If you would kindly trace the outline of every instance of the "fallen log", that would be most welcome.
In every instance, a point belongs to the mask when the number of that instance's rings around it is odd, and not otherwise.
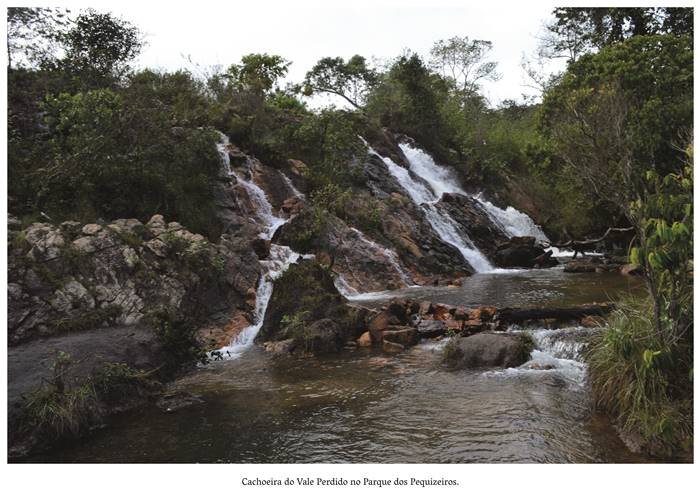
[[[534,320],[538,320],[553,319],[559,322],[578,320],[586,316],[604,316],[614,309],[613,303],[602,303],[600,304],[589,304],[572,307],[554,308],[550,307],[538,308],[505,308],[499,309],[494,317],[494,321],[498,323],[499,328],[514,324],[521,324],[527,321]]]

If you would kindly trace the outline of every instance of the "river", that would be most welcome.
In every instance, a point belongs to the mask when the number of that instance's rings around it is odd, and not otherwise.
[[[261,463],[339,463],[646,462],[644,458],[627,451],[607,419],[593,411],[581,350],[593,329],[569,328],[560,330],[530,329],[537,345],[531,361],[518,368],[504,370],[452,371],[441,366],[443,341],[427,341],[400,355],[389,355],[376,350],[350,348],[338,356],[274,360],[254,345],[235,360],[216,362],[195,371],[169,386],[170,394],[196,395],[201,402],[170,412],[151,406],[112,419],[107,427],[92,434],[90,438],[37,457],[44,462],[212,462]],[[640,279],[613,274],[569,274],[557,269],[476,275],[466,280],[461,288],[414,288],[364,299],[370,306],[393,296],[408,295],[457,305],[563,305],[608,300],[625,292],[640,292]]]

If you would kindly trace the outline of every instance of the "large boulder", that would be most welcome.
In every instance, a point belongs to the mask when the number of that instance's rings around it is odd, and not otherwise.
[[[315,353],[338,352],[346,342],[358,338],[366,326],[366,310],[350,306],[339,293],[328,271],[313,260],[302,260],[291,265],[275,283],[260,331],[254,340],[259,343],[293,340],[289,350],[294,352]]]
[[[551,256],[551,252],[546,252],[542,247],[537,244],[534,237],[512,237],[508,241],[503,243],[498,246],[494,257],[497,265],[501,267],[521,267],[525,268],[542,267],[550,267],[558,264],[557,260]]]
[[[457,337],[450,340],[444,350],[444,361],[448,366],[456,368],[491,368],[495,367],[504,368],[516,367],[526,362],[529,358],[532,347],[532,342],[528,335],[520,334],[492,333],[485,332],[466,337]]]
[[[447,212],[457,223],[467,236],[481,252],[485,254],[489,259],[493,259],[498,246],[508,241],[507,237],[500,228],[496,226],[479,202],[472,197],[453,193],[444,193],[437,206]]]

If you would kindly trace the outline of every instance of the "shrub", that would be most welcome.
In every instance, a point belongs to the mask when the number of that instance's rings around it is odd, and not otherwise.
[[[157,309],[147,313],[145,320],[153,329],[160,341],[166,354],[165,374],[167,374],[189,365],[208,362],[207,355],[202,345],[197,338],[197,328],[190,320],[178,316],[164,309]]]
[[[78,315],[60,319],[55,322],[55,329],[60,333],[64,333],[88,330],[101,327],[106,323],[113,326],[122,312],[121,306],[116,304],[109,304],[105,306],[88,310]]]
[[[689,353],[663,343],[654,331],[653,306],[649,300],[626,300],[618,303],[618,308],[608,317],[608,326],[593,339],[586,353],[586,358],[589,364],[591,384],[597,406],[613,414],[622,428],[628,432],[639,434],[645,443],[647,451],[665,455],[670,455],[679,448],[688,449],[692,443],[692,381],[680,359]]]
[[[23,430],[40,438],[47,445],[63,439],[80,437],[91,427],[99,423],[108,412],[111,405],[116,406],[126,401],[132,403],[146,395],[159,385],[156,381],[149,380],[147,373],[134,369],[123,363],[106,363],[80,382],[71,384],[67,375],[77,363],[69,354],[59,351],[57,357],[52,366],[52,375],[44,385],[30,393],[24,400]]]
[[[24,420],[28,428],[44,438],[51,441],[70,436],[79,436],[87,426],[99,416],[96,404],[97,397],[94,389],[90,383],[71,388],[67,385],[66,376],[74,362],[70,355],[60,351],[52,367],[52,376],[43,387],[36,390],[29,395],[24,404],[25,416]]]

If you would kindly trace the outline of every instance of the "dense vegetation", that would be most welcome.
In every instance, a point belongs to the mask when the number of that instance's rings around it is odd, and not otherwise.
[[[436,42],[428,59],[408,51],[376,69],[363,56],[322,58],[300,83],[280,87],[291,62],[272,54],[249,54],[227,68],[199,77],[187,71],[165,72],[132,69],[129,65],[143,47],[139,31],[126,21],[88,9],[73,19],[58,9],[12,8],[8,9],[8,148],[10,212],[31,221],[45,215],[54,220],[135,217],[144,220],[157,212],[178,220],[191,230],[217,237],[210,186],[219,171],[214,129],[229,135],[231,141],[274,167],[285,167],[289,158],[300,160],[319,226],[328,210],[370,227],[383,207],[354,194],[364,178],[358,162],[367,151],[357,136],[377,137],[383,127],[413,137],[442,161],[452,164],[469,184],[497,192],[517,186],[540,207],[531,213],[555,239],[599,233],[611,225],[635,227],[637,235],[632,257],[642,265],[649,288],[649,304],[622,307],[591,351],[593,386],[600,405],[618,416],[622,424],[667,451],[688,443],[692,401],[692,213],[693,9],[667,8],[557,8],[540,46],[540,57],[567,57],[564,74],[540,74],[527,64],[526,72],[542,91],[542,104],[508,101],[494,109],[480,93],[480,82],[499,78],[495,62],[489,60],[490,41],[456,37]],[[320,93],[333,95],[342,106],[311,110],[305,97]]]

